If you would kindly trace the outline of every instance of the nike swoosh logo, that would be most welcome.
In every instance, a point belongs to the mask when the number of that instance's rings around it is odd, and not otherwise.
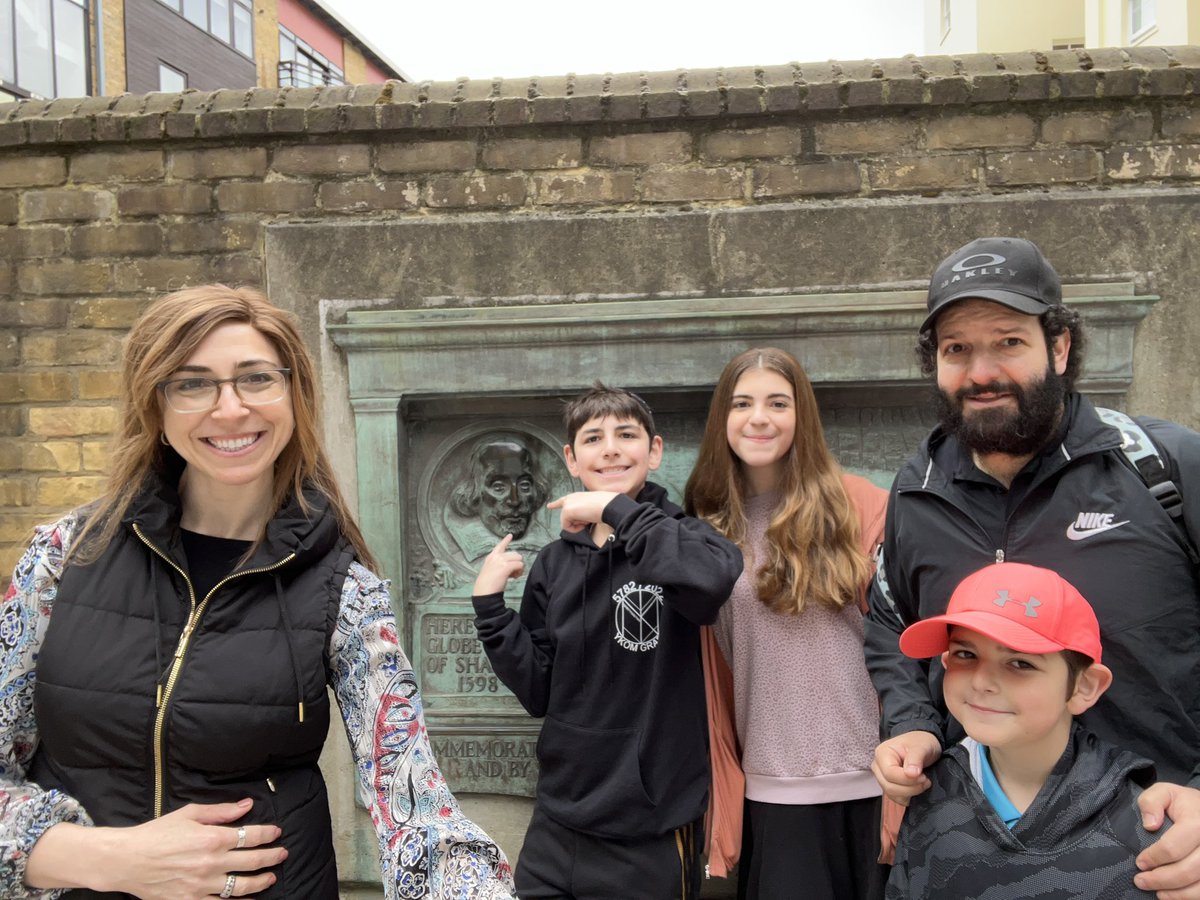
[[[1073,541],[1080,541],[1100,533],[1108,531],[1122,526],[1129,523],[1130,519],[1125,521],[1103,525],[1088,529],[1081,530],[1077,529],[1074,523],[1068,526],[1066,532],[1066,536]]]

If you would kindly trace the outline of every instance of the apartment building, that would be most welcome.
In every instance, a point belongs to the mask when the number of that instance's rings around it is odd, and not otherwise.
[[[1148,45],[1200,44],[1200,0],[925,0],[925,51],[930,54],[999,53],[1015,51]]]
[[[34,97],[42,98],[223,88],[299,86],[408,80],[403,72],[323,0],[0,0],[0,99]]]

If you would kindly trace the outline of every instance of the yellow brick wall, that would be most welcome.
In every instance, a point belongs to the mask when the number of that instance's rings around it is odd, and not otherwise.
[[[357,84],[368,83],[367,66],[365,58],[352,41],[343,39],[343,44],[345,80],[349,84]]]
[[[124,0],[105,0],[103,7],[103,48],[105,67],[105,83],[102,93],[110,96],[123,93],[126,89],[125,34],[124,28],[125,8]]]
[[[99,297],[71,299],[59,298],[28,301],[31,320],[47,327],[21,329],[19,369],[0,372],[0,394],[7,403],[16,403],[23,433],[0,436],[0,467],[6,474],[0,485],[0,506],[7,507],[0,519],[0,570],[5,581],[35,525],[51,521],[59,514],[94,499],[102,489],[111,435],[119,418],[116,403],[119,381],[116,369],[123,335],[144,302],[139,300],[132,309],[113,299]]]
[[[279,39],[278,32],[279,20],[276,0],[254,0],[254,47],[258,86],[266,88],[278,88]]]

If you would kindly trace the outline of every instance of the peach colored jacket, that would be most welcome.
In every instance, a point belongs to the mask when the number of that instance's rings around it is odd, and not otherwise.
[[[725,878],[740,858],[745,781],[741,767],[733,704],[733,679],[710,626],[702,630],[702,650],[707,698],[712,779],[709,808],[706,818],[706,851],[708,859],[707,874]],[[858,512],[860,529],[860,548],[871,558],[882,539],[887,499],[887,494],[863,478],[843,473],[843,486],[852,505]],[[884,798],[882,831],[885,861],[890,861],[890,852],[904,809]],[[865,584],[862,602],[865,607]]]

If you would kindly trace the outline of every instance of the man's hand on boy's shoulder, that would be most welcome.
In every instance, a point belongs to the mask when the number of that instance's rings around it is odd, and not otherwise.
[[[473,596],[483,596],[503,592],[509,580],[519,577],[524,572],[524,560],[519,552],[508,549],[513,539],[513,535],[509,533],[497,543],[485,558],[473,588]]]
[[[1141,871],[1134,879],[1139,889],[1156,892],[1157,900],[1200,900],[1200,790],[1161,781],[1146,789],[1139,797],[1139,804],[1143,817],[1143,825],[1150,831],[1158,830],[1167,816],[1171,821],[1171,826],[1157,842],[1138,855],[1136,862]]]
[[[579,532],[593,524],[601,522],[604,509],[619,495],[615,492],[607,491],[582,491],[565,495],[554,500],[547,504],[547,509],[556,509],[560,511],[561,530],[573,533]]]

